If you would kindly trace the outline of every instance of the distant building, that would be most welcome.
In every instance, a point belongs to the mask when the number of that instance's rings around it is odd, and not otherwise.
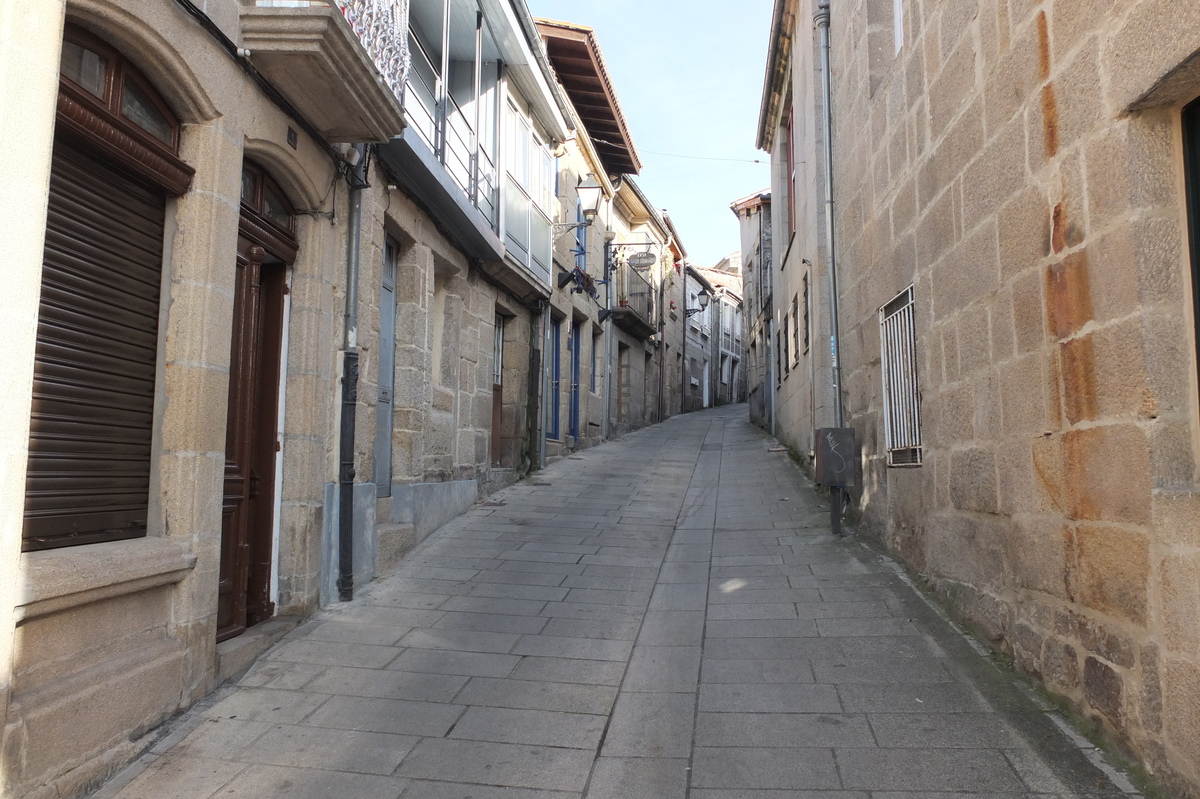
[[[773,344],[772,294],[774,287],[772,265],[770,191],[763,191],[733,202],[731,208],[739,220],[742,262],[742,287],[744,306],[746,354],[745,371],[750,418],[753,423],[770,430],[774,423],[773,410],[774,394],[772,360]]]

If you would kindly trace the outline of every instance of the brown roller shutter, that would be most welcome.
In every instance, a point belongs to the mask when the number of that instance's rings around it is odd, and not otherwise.
[[[60,139],[55,145],[50,189],[35,368],[23,546],[30,550],[146,535],[164,222],[164,194],[110,168]]]

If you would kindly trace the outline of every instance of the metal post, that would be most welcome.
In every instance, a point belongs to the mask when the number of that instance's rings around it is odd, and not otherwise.
[[[604,415],[603,436],[606,440],[612,437],[612,364],[613,350],[612,341],[613,337],[612,304],[612,283],[614,279],[612,266],[613,252],[610,242],[606,241],[604,245],[604,265],[606,309],[609,313],[605,321],[605,358]]]
[[[776,361],[776,346],[774,336],[774,323],[773,314],[766,319],[768,364],[767,375],[767,388],[770,406],[770,428],[772,436],[777,436],[776,407],[776,383],[775,379]]]
[[[837,276],[835,238],[834,201],[831,87],[830,64],[830,0],[820,0],[814,19],[820,33],[822,88],[824,111],[824,164],[825,214],[831,331],[830,340],[834,419],[834,426],[839,428],[844,426],[841,385],[841,376]],[[835,535],[840,535],[840,526],[842,499],[842,488],[834,487],[831,491],[831,527]]]
[[[688,300],[689,294],[688,290],[686,264],[682,266],[683,280],[683,314],[681,360],[681,397],[680,414],[688,412],[688,405],[689,375],[687,355],[688,324]]]
[[[543,328],[542,371],[540,385],[538,437],[539,469],[545,469],[547,465],[547,449],[546,438],[548,419],[548,399],[549,395],[551,323],[552,317],[549,299],[543,301],[544,310],[542,314]]]
[[[347,276],[344,320],[342,398],[339,439],[339,573],[337,584],[340,601],[348,601],[353,598],[354,580],[354,532],[353,519],[355,468],[355,437],[359,358],[357,340],[359,277],[361,250],[362,194],[366,186],[366,147],[360,144],[355,147],[358,157],[350,178],[350,198],[347,219]]]

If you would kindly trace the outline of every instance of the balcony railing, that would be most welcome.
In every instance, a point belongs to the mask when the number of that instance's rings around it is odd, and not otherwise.
[[[626,308],[636,314],[649,325],[653,325],[653,287],[638,271],[627,264],[623,263],[618,266],[617,282],[618,290],[617,294],[619,307]]]
[[[407,91],[403,97],[403,104],[410,126],[415,130],[430,149],[436,153],[438,149],[437,71],[425,51],[415,36],[411,38],[415,46],[409,51],[413,62],[407,76]]]
[[[408,34],[409,0],[336,0],[337,5],[361,42],[385,81],[397,98],[403,101],[409,69]]]
[[[409,31],[411,67],[407,75],[407,90],[403,98],[403,105],[410,124],[473,205],[477,207],[494,230],[498,226],[497,204],[498,184],[494,157],[481,142],[473,126],[459,104],[450,93],[445,91],[444,81],[439,75],[440,66],[435,65],[416,34]]]

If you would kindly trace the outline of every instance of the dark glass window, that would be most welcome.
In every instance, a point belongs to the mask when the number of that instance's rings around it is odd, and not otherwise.
[[[260,167],[252,162],[246,161],[243,166],[241,202],[244,207],[254,212],[261,218],[269,221],[290,235],[294,232],[294,210],[277,183]]]
[[[60,65],[61,74],[98,98],[104,99],[106,91],[108,68],[108,61],[100,54],[76,42],[64,41]]]
[[[122,115],[168,145],[172,144],[173,127],[147,92],[142,89],[134,79],[126,75],[123,85],[121,107]]]
[[[112,47],[81,29],[68,24],[65,30],[60,66],[61,84],[65,92],[84,101],[95,110],[101,110],[133,125],[124,129],[136,136],[140,132],[147,134],[159,145],[165,145],[174,155],[178,148],[179,123],[169,107],[140,72]]]

